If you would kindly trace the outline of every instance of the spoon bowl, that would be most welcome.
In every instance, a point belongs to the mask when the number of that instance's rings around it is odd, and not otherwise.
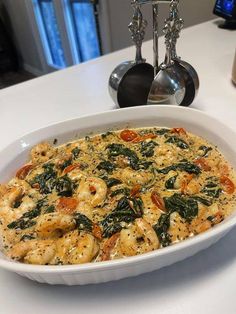
[[[183,76],[183,72],[175,63],[170,66],[165,68],[162,63],[159,71],[155,77],[150,90],[148,97],[148,104],[161,104],[180,105],[185,97],[185,84]]]
[[[169,18],[165,20],[165,25],[163,29],[165,36],[166,53],[165,57],[165,61],[160,65],[159,70],[156,75],[152,83],[150,91],[148,97],[148,104],[159,104],[180,105],[184,99],[186,89],[183,70],[179,65],[172,60],[172,54],[173,44],[172,39],[173,19],[171,15]]]
[[[189,62],[184,61],[179,57],[177,55],[176,49],[177,39],[179,38],[180,32],[184,25],[184,22],[182,18],[180,18],[179,13],[178,4],[179,6],[179,0],[176,0],[172,2],[171,7],[171,15],[173,20],[172,43],[172,59],[176,65],[176,66],[180,68],[180,71],[182,71],[184,78],[186,90],[185,96],[181,104],[181,106],[188,106],[192,103],[198,92],[199,88],[199,78],[197,73],[193,66],[188,63]]]
[[[148,94],[154,77],[154,70],[153,66],[145,62],[145,59],[142,58],[141,50],[142,42],[144,38],[147,22],[143,19],[141,9],[139,4],[138,6],[137,1],[132,1],[134,12],[133,16],[132,21],[129,26],[129,29],[132,35],[133,42],[135,43],[136,49],[136,56],[135,61],[127,61],[122,63],[115,68],[111,74],[109,80],[109,92],[111,97],[117,106],[122,108],[125,107],[129,107],[141,105],[146,105],[147,101]]]
[[[141,105],[146,105],[147,101],[148,94],[154,77],[154,71],[153,66],[147,63],[143,62],[138,64],[133,61],[127,61],[117,66],[112,73],[109,80],[109,92],[112,98],[116,105],[122,108],[125,107],[129,107]]]
[[[185,90],[184,98],[182,100],[180,104],[182,106],[189,106],[193,101],[196,96],[197,92],[197,91],[193,77],[190,73],[188,69],[189,68],[184,67],[182,63],[181,63],[176,60],[174,60],[175,65],[178,69],[179,70],[177,71],[182,73],[182,77],[184,82]]]

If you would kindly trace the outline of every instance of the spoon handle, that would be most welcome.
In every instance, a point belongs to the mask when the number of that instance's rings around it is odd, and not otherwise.
[[[159,10],[159,6],[158,4],[154,4],[152,5],[153,13],[153,48],[154,58],[153,62],[154,68],[154,75],[155,77],[158,71],[159,63],[159,47],[158,42],[159,38],[158,29],[158,20]]]
[[[184,25],[184,21],[181,17],[180,19],[179,10],[179,0],[175,0],[171,3],[170,10],[170,15],[173,21],[172,38],[172,58],[173,60],[180,59],[177,55],[176,48],[177,41],[180,36],[180,33]]]
[[[138,4],[137,0],[132,0],[131,3],[132,6],[134,11],[133,15],[132,20],[128,27],[131,34],[132,41],[133,41],[136,47],[136,55],[135,59],[136,63],[142,63],[146,60],[142,58],[142,54],[141,49],[145,34],[145,30],[147,25],[147,21],[143,18],[142,13],[140,8],[141,8],[140,4]]]
[[[173,22],[171,17],[170,17],[166,19],[165,18],[165,23],[164,25],[163,32],[165,35],[165,42],[166,50],[165,61],[160,66],[161,69],[164,69],[172,65],[173,64],[172,57],[172,42],[171,44],[172,36],[172,32]]]

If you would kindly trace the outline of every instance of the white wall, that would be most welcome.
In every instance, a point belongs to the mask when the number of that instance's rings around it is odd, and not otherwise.
[[[132,45],[129,32],[127,31],[127,27],[132,17],[132,9],[130,5],[130,0],[108,0],[108,4],[110,13],[111,43],[112,50],[116,50]],[[185,23],[185,27],[197,24],[217,17],[212,14],[212,13],[215,2],[215,0],[180,0],[180,13],[182,18],[183,16]],[[152,20],[152,14],[150,5],[144,5],[143,8],[143,14],[149,25],[147,29],[146,39],[150,39],[152,36],[151,32]],[[159,4],[160,15],[160,26],[163,26],[164,19],[168,16],[168,4]]]
[[[25,2],[33,0],[0,0],[0,4],[3,3],[9,15],[14,35],[14,39],[23,65],[26,69],[40,75],[41,74],[45,73],[45,64],[43,59],[42,61],[42,50],[40,50],[40,43],[35,40],[34,33],[32,29],[32,22],[30,23],[28,13]],[[130,4],[130,0],[100,0],[102,12],[102,15],[106,16],[105,21],[102,22],[103,29],[101,30],[102,36],[106,38],[104,42],[104,52],[114,51],[128,46],[132,44],[127,27],[132,16],[132,10]],[[215,0],[180,0],[181,6],[181,14],[185,21],[185,27],[200,23],[214,18],[212,12]],[[149,23],[146,39],[150,39],[152,35],[151,30],[152,18],[150,5],[143,7],[143,12],[145,17]],[[160,16],[162,21],[168,14],[168,5],[160,5]]]

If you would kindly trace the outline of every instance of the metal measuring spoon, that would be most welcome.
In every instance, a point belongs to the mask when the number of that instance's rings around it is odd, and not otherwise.
[[[159,65],[159,45],[158,40],[159,42],[158,26],[159,8],[159,7],[158,3],[154,4],[152,4],[153,25],[153,51],[154,55],[153,59],[154,71],[154,77],[157,74]]]
[[[182,60],[181,59],[181,58],[177,56],[176,49],[177,40],[179,37],[180,32],[183,27],[184,23],[183,19],[180,18],[179,13],[178,7],[179,3],[179,0],[175,0],[171,5],[171,12],[174,23],[172,33],[172,47],[173,45],[172,54],[172,60],[175,62],[176,66],[180,66],[180,70],[182,69],[184,77],[185,84],[186,90],[185,96],[181,104],[179,105],[184,106],[189,106],[193,101],[196,96],[199,89],[199,80],[198,75],[195,69],[188,63]]]
[[[165,20],[165,25],[163,31],[165,35],[166,54],[165,61],[159,66],[159,70],[154,79],[152,83],[148,98],[147,104],[161,104],[180,105],[184,99],[185,93],[185,84],[183,76],[183,71],[175,63],[172,59],[172,43],[171,41],[173,22],[170,16],[169,18]]]
[[[145,33],[145,29],[147,25],[147,21],[143,19],[142,13],[139,5],[136,0],[131,3],[133,7],[134,11],[132,21],[129,25],[129,29],[132,35],[132,39],[136,47],[136,54],[135,61],[127,61],[122,63],[115,68],[111,74],[109,80],[109,91],[110,95],[115,103],[120,107],[126,107],[142,105],[146,105],[147,101],[148,94],[154,77],[154,71],[153,66],[145,62],[145,59],[142,58],[141,48]]]

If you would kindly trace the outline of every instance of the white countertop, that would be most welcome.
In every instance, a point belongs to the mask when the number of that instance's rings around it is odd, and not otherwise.
[[[184,261],[155,272],[124,280],[103,284],[77,287],[51,286],[36,283],[4,270],[0,270],[0,313],[6,314],[57,313],[55,314],[87,313],[106,314],[127,313],[196,314],[223,314],[236,314],[236,301],[234,300],[236,289],[236,228],[230,233],[212,247]],[[55,73],[32,80],[0,91],[0,149],[27,132],[49,124],[83,115],[101,111],[115,109],[107,90],[108,77],[115,66],[123,61],[132,59],[134,55],[134,48],[127,48],[92,61]],[[197,69],[201,84],[199,93],[192,106],[209,113],[213,116],[225,122],[236,131],[236,89],[230,81],[234,54],[236,46],[236,31],[218,30],[216,21],[211,21],[187,29],[183,31],[178,47],[178,52],[184,60],[188,61]],[[150,40],[143,45],[143,56],[152,63],[152,44]],[[161,39],[161,56],[163,60],[164,48]]]

